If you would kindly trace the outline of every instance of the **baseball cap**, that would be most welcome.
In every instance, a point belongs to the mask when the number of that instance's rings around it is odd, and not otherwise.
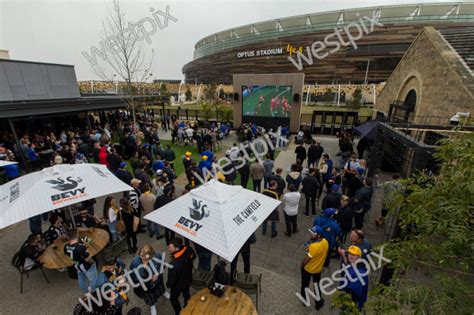
[[[125,162],[121,162],[119,166],[119,168],[125,168],[127,165],[127,163]]]
[[[362,252],[360,248],[357,246],[350,246],[347,251],[349,253],[353,255],[362,256]]]
[[[192,155],[192,153],[188,151],[185,153],[186,154],[184,155],[188,157]]]
[[[140,184],[141,182],[141,180],[135,178],[131,180],[131,184],[133,185],[136,184]]]
[[[226,155],[230,155],[231,153],[230,149],[229,151],[228,149],[226,152]]]
[[[339,189],[339,185],[337,184],[332,184],[331,186],[331,190],[336,191],[340,190]]]
[[[156,172],[157,176],[159,176],[163,175],[163,170],[162,169],[158,169]]]
[[[208,158],[208,156],[207,155],[203,155],[201,158],[203,159],[201,160],[207,160]]]
[[[335,214],[336,213],[336,209],[334,208],[326,208],[324,211],[324,215],[329,217]]]
[[[313,228],[308,229],[311,234],[317,234],[322,235],[324,231],[321,227],[315,225],[315,226],[311,227]]]

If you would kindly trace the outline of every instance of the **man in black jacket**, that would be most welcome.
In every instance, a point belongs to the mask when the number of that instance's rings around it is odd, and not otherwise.
[[[275,171],[275,175],[270,178],[270,181],[276,181],[277,183],[277,188],[276,192],[277,192],[279,198],[281,198],[286,187],[286,181],[282,178],[282,174],[283,170],[281,168],[277,168]]]
[[[340,186],[336,184],[332,184],[331,187],[331,192],[329,193],[323,198],[322,203],[322,209],[333,208],[338,209],[340,206],[341,195],[338,191]]]
[[[303,145],[304,144],[301,144],[296,147],[294,152],[296,153],[296,162],[300,161],[301,165],[303,165],[303,163],[306,158],[306,150]]]
[[[317,167],[317,165],[325,149],[321,146],[319,141],[317,142],[313,140],[311,145],[308,149],[307,157],[308,159],[308,168],[312,168]]]
[[[250,173],[250,167],[248,162],[246,161],[244,161],[243,165],[239,169],[241,186],[244,188],[247,188],[247,184],[249,179]],[[240,154],[243,155],[243,153]]]
[[[185,306],[190,297],[190,286],[192,281],[193,267],[193,260],[195,259],[196,255],[190,246],[185,246],[182,239],[178,238],[173,238],[168,245],[168,250],[172,256],[171,265],[174,267],[168,269],[168,276],[167,287],[170,288],[170,300],[176,315],[179,315],[181,310],[181,306],[179,298],[182,293],[184,300]]]
[[[315,169],[311,168],[309,170],[309,175],[304,177],[302,183],[303,189],[302,187],[302,192],[304,193],[306,201],[304,215],[309,217],[309,207],[311,204],[311,211],[312,215],[316,215],[316,199],[318,192],[320,188],[320,184],[317,178],[315,173]]]
[[[163,195],[157,197],[155,202],[154,209],[158,209],[162,207],[172,201],[173,201],[173,196],[175,189],[175,187],[171,184],[167,184],[163,189]],[[170,242],[175,236],[175,232],[166,228],[165,229],[165,236],[166,244],[170,244]]]

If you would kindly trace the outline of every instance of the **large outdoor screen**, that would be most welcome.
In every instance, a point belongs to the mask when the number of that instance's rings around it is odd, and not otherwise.
[[[291,113],[292,86],[242,86],[242,104],[243,108],[242,112],[244,116],[273,117],[282,117],[289,118]]]

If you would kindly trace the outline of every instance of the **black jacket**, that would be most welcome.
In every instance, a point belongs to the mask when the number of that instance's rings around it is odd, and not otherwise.
[[[165,195],[161,195],[156,198],[154,206],[156,210],[157,209],[160,208],[170,202],[174,200],[173,199],[171,196]]]
[[[194,250],[189,246],[184,246],[182,249],[172,255],[171,265],[174,267],[168,269],[168,278],[166,286],[172,290],[181,290],[187,287],[189,287],[192,281],[193,266],[193,262],[196,256]]]
[[[296,159],[298,159],[302,161],[306,159],[306,151],[304,147],[300,145],[301,146],[296,147],[295,151],[296,155]]]
[[[324,150],[323,147],[314,145],[311,145],[308,149],[308,154],[307,152],[308,160],[317,161],[321,158],[322,155]]]
[[[338,212],[336,216],[336,220],[340,227],[343,234],[347,233],[351,230],[352,226],[353,215],[352,210],[352,206],[349,204],[348,206],[343,208],[341,207]]]
[[[322,210],[329,208],[333,208],[338,209],[340,206],[340,202],[341,194],[339,193],[329,193],[331,194],[327,194],[323,199],[322,204]]]
[[[106,159],[109,164],[109,167],[112,172],[115,172],[119,167],[121,162],[122,164],[123,160],[121,156],[115,153],[111,153],[113,154],[108,154]]]
[[[270,178],[270,181],[276,181],[277,183],[277,192],[280,197],[283,193],[286,187],[286,183],[284,179],[280,176],[279,175],[275,175]]]
[[[133,177],[128,170],[124,169],[117,169],[114,174],[121,180],[128,185],[130,185],[133,178]]]
[[[318,180],[315,176],[310,175],[303,177],[302,186],[303,186],[302,191],[305,195],[312,196],[316,196],[320,188],[320,184]]]

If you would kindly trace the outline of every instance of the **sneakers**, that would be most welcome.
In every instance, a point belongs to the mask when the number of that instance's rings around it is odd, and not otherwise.
[[[163,295],[166,299],[170,299],[170,295],[169,291],[165,291],[163,294]]]
[[[270,238],[273,238],[277,236],[279,234],[276,232],[270,236],[272,237]]]
[[[163,239],[164,237],[164,235],[159,235],[161,236],[157,236],[156,239],[157,240]]]

